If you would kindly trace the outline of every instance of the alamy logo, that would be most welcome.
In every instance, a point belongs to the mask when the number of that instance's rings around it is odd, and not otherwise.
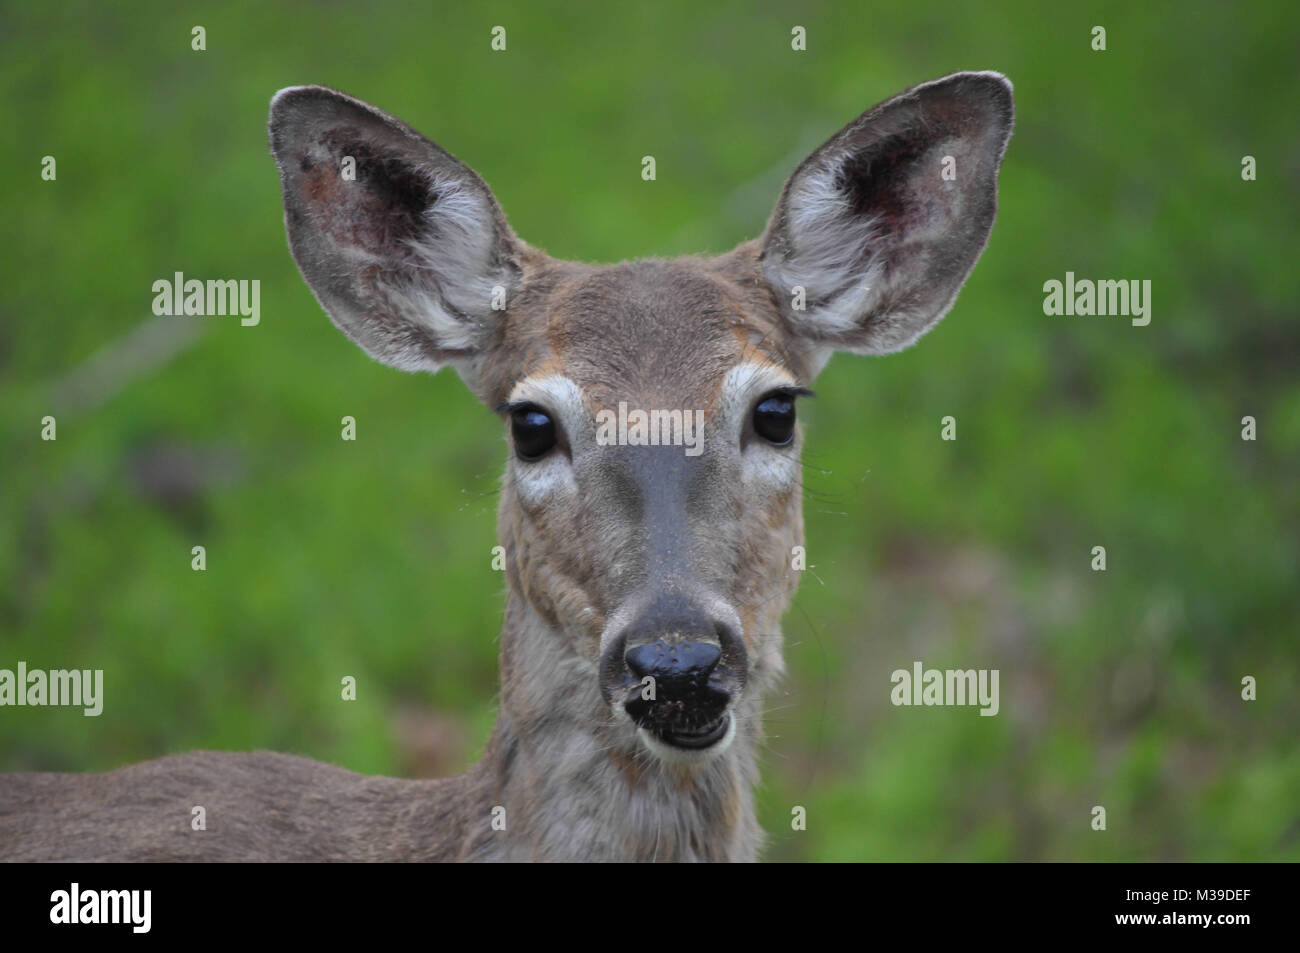
[[[1073,272],[1066,272],[1065,282],[1050,278],[1042,287],[1045,294],[1043,309],[1044,315],[1089,316],[1130,316],[1132,326],[1147,326],[1151,319],[1151,280],[1076,279]]]
[[[204,281],[197,279],[185,279],[182,272],[176,272],[171,283],[166,279],[156,280],[151,287],[155,295],[152,306],[153,314],[160,316],[222,316],[236,314],[241,315],[241,326],[256,326],[260,320],[260,280],[211,279]]]
[[[51,893],[50,922],[54,924],[131,924],[134,933],[149,933],[151,926],[151,890],[81,890],[78,882],[72,882],[69,890],[57,890]]]
[[[893,671],[890,679],[894,686],[891,692],[891,702],[896,706],[981,706],[980,716],[995,716],[1000,709],[999,694],[999,670],[952,670],[924,669],[921,661],[915,661],[911,672],[902,669]]]
[[[697,456],[702,453],[703,425],[703,410],[628,410],[626,402],[619,401],[617,413],[611,409],[603,409],[596,414],[597,431],[596,438],[597,445],[642,446],[684,446],[686,456]]]
[[[103,670],[28,670],[25,661],[19,661],[16,671],[0,668],[0,706],[82,706],[84,716],[93,717],[101,714],[103,705]]]

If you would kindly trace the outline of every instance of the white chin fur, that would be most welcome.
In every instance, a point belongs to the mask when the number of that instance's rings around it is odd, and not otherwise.
[[[727,731],[723,738],[710,747],[702,749],[687,749],[669,745],[660,740],[651,732],[638,726],[637,733],[641,740],[655,757],[668,764],[681,765],[699,765],[718,757],[729,748],[736,734],[736,718],[729,713]]]

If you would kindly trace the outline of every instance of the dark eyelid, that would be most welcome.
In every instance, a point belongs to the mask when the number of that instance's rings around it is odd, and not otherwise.
[[[792,398],[797,397],[816,397],[815,393],[810,389],[805,387],[790,385],[776,388],[765,395],[763,399],[776,396]]]
[[[512,413],[518,410],[528,407],[535,406],[531,401],[505,401],[494,408],[494,413],[501,414]]]

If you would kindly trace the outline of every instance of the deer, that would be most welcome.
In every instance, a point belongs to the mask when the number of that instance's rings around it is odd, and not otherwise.
[[[268,136],[280,178],[289,247],[306,284],[333,323],[373,359],[403,371],[432,373],[449,366],[501,422],[508,446],[497,517],[507,588],[499,648],[500,692],[496,722],[481,760],[461,776],[434,780],[367,776],[292,754],[194,751],[94,774],[14,773],[0,776],[0,859],[31,861],[754,861],[766,845],[753,802],[763,736],[763,702],[784,674],[781,621],[800,579],[791,556],[804,542],[801,497],[802,430],[795,409],[835,351],[882,356],[911,346],[948,312],[987,243],[997,210],[997,179],[1014,120],[1012,84],[997,72],[959,72],[911,87],[861,114],[808,156],[788,177],[762,235],[719,255],[600,265],[557,260],[517,237],[481,176],[394,116],[326,86],[296,86],[274,94]],[[703,423],[695,453],[685,452],[669,426],[647,435],[646,414],[674,421],[677,410]],[[628,424],[615,440],[596,421],[622,403]],[[190,824],[196,806],[206,813],[206,830]]]

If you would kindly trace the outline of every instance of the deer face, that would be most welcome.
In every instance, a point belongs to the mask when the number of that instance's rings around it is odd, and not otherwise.
[[[793,350],[771,295],[747,290],[739,261],[639,262],[610,268],[573,270],[557,281],[537,320],[546,330],[509,379],[493,385],[513,444],[502,502],[502,538],[520,589],[548,624],[569,634],[578,653],[589,662],[615,718],[638,732],[651,750],[683,760],[721,751],[735,725],[729,713],[750,681],[760,682],[780,672],[779,619],[795,589],[792,548],[801,543],[799,442],[795,404],[811,374],[807,354]]]
[[[481,178],[401,122],[355,100],[318,86],[285,89],[272,101],[271,142],[281,174],[290,244],[303,275],[336,325],[376,359],[403,369],[433,371],[449,363],[505,423],[510,449],[499,512],[509,578],[531,617],[564,642],[565,663],[583,667],[611,715],[611,729],[665,761],[698,764],[725,752],[738,732],[756,733],[759,696],[782,671],[779,622],[796,589],[795,548],[803,544],[797,403],[834,349],[877,355],[909,346],[945,314],[986,243],[996,209],[996,177],[1011,125],[1010,84],[995,74],[967,72],[913,88],[860,116],[802,163],[787,183],[763,237],[715,259],[653,260],[599,267],[555,261],[515,237]]]

